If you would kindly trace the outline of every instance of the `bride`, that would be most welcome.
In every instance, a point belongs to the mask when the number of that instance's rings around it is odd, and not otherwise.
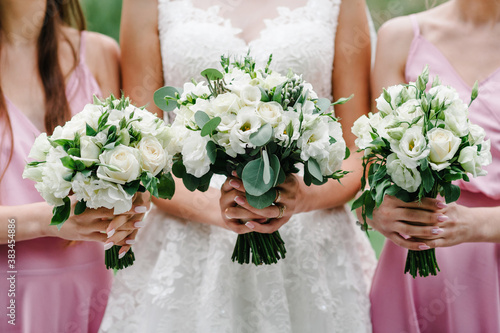
[[[191,193],[178,181],[174,200],[168,201],[154,200],[156,206],[145,219],[149,222],[139,233],[134,248],[137,260],[133,267],[117,273],[101,328],[104,332],[371,332],[368,291],[375,264],[374,254],[365,236],[356,226],[345,204],[354,196],[360,186],[361,166],[360,156],[354,152],[343,164],[343,169],[353,171],[339,183],[332,181],[322,186],[305,187],[301,180],[293,182],[297,193],[283,193],[288,207],[280,232],[287,246],[287,258],[269,266],[238,265],[230,260],[237,234],[231,231],[235,222],[222,217],[219,202],[221,186],[225,179],[216,179],[208,191]],[[336,107],[336,114],[341,120],[347,145],[353,148],[354,138],[349,131],[355,119],[369,110],[370,37],[364,0],[261,0],[255,1],[231,0],[124,0],[123,5],[121,35],[124,89],[137,105],[149,104],[148,109],[162,115],[153,105],[153,92],[162,85],[181,86],[192,78],[202,80],[199,73],[203,68],[217,67],[221,54],[246,54],[248,49],[261,65],[273,53],[272,70],[284,73],[290,68],[310,82],[319,96],[333,98],[356,94],[348,104]]]

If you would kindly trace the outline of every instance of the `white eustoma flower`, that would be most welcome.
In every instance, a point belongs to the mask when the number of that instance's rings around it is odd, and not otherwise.
[[[477,145],[483,143],[486,134],[484,129],[480,126],[475,124],[469,123],[469,140],[473,145]]]
[[[445,129],[437,128],[433,128],[427,133],[427,137],[429,141],[429,145],[430,149],[429,158],[431,168],[437,171],[439,171],[449,166],[450,164],[449,160],[453,158],[459,147],[462,140],[456,136],[450,131]]]
[[[281,121],[277,125],[274,131],[275,138],[284,146],[288,146],[291,138],[292,143],[293,142],[297,141],[300,136],[299,128],[300,128],[299,114],[294,111],[284,111]],[[286,131],[291,123],[292,132],[291,135]]]
[[[352,133],[356,136],[355,142],[356,146],[360,149],[365,149],[374,145],[370,144],[373,140],[371,135],[372,129],[370,125],[370,119],[365,115],[360,116],[354,123],[351,129]]]
[[[88,208],[96,209],[102,207],[110,209],[114,209],[114,214],[116,215],[124,213],[128,211],[132,208],[132,197],[134,196],[127,193],[120,184],[112,183],[104,180],[94,179],[89,184],[85,184],[85,180],[80,186],[86,188],[85,191],[93,190],[90,193],[89,199],[86,203]]]
[[[402,160],[397,157],[397,154],[393,153],[388,156],[386,165],[388,174],[391,178],[394,183],[403,189],[411,193],[417,191],[422,181],[421,176],[417,169],[408,167],[406,163]]]
[[[466,172],[471,173],[473,177],[482,176],[486,175],[487,173],[483,168],[483,161],[478,153],[478,146],[469,146],[462,149],[459,156],[458,161]]]
[[[196,127],[196,123],[194,118],[195,110],[206,112],[206,107],[204,111],[200,106],[203,102],[200,101],[202,101],[204,101],[209,107],[209,102],[205,100],[201,99],[197,100],[198,107],[193,106],[189,107],[182,105],[178,108],[173,111],[176,115],[175,120],[176,123],[187,127],[194,128]],[[199,105],[198,102],[199,100],[200,102]]]
[[[237,115],[236,122],[234,126],[231,130],[230,135],[231,149],[240,154],[244,153],[246,147],[254,147],[250,142],[250,135],[258,131],[263,123],[260,117],[258,117],[255,109],[251,107],[243,107]]]
[[[328,149],[328,156],[324,158],[318,160],[321,170],[323,176],[328,176],[341,169],[343,158],[344,160],[346,150],[346,146],[345,142],[342,137],[341,129],[339,124],[333,121],[330,125],[330,135],[336,139],[336,142],[330,145]],[[339,129],[340,131],[340,138],[339,135]]]
[[[275,102],[262,102],[257,105],[256,111],[257,115],[261,118],[264,123],[267,123],[274,127],[281,121],[281,117],[283,113],[283,108],[279,103]]]
[[[137,149],[121,145],[119,145],[111,150],[104,151],[99,157],[100,162],[105,165],[98,166],[97,175],[101,179],[120,184],[124,184],[138,179],[141,173],[141,168]]]
[[[377,104],[376,106],[377,108],[384,116],[389,114],[393,112],[393,111],[396,107],[396,103],[395,102],[397,98],[401,93],[405,86],[401,85],[395,85],[387,88],[386,90],[389,94],[391,97],[391,103],[389,104],[385,99],[383,94],[382,94],[375,100]]]
[[[330,145],[329,124],[321,118],[317,118],[317,120],[314,124],[310,123],[310,126],[304,131],[300,137],[297,142],[298,147],[301,151],[300,156],[302,160],[307,161],[311,157],[318,159],[326,158],[328,155],[328,149]]]
[[[308,82],[303,82],[303,91],[307,91],[308,93],[308,98],[311,99],[317,99],[318,97],[318,96],[314,90],[312,84]]]
[[[52,146],[48,140],[47,135],[46,133],[41,133],[35,140],[33,145],[28,156],[28,158],[33,159],[37,161],[45,161],[47,155]]]
[[[59,206],[63,204],[63,200],[69,193],[71,189],[71,183],[64,179],[70,177],[73,171],[63,166],[61,159],[63,157],[68,156],[61,146],[51,150],[47,156],[46,162],[43,166],[42,177],[42,181],[35,184],[36,188],[44,199],[46,201],[50,204],[55,206]]]
[[[167,161],[167,157],[165,153],[164,149],[160,142],[154,137],[146,137],[142,138],[137,147],[140,157],[141,166],[143,170],[151,172],[155,176],[161,171],[165,168]]]
[[[444,121],[447,128],[454,132],[457,136],[462,137],[468,134],[469,130],[468,109],[467,105],[460,101],[461,100],[457,100],[452,103],[443,111],[444,117]]]
[[[189,131],[188,136],[183,143],[182,148],[182,159],[187,172],[199,178],[206,174],[210,169],[211,162],[208,156],[206,147],[209,140],[209,136],[202,137],[198,131]]]
[[[187,95],[191,95],[193,94],[199,97],[205,95],[209,95],[210,91],[208,87],[204,81],[202,81],[196,84],[196,85],[191,82],[188,82],[184,84],[183,88],[183,92],[180,99],[184,101],[187,99]]]
[[[43,171],[44,167],[43,165],[40,165],[36,166],[26,166],[24,170],[22,175],[23,179],[30,179],[36,182],[41,182],[43,179]]]
[[[391,149],[397,154],[398,158],[402,160],[407,166],[408,168],[413,169],[417,167],[420,160],[427,157],[430,151],[427,145],[427,142],[422,132],[422,128],[418,126],[413,126],[406,131],[403,136],[399,142],[391,142]]]
[[[434,87],[429,90],[429,94],[434,95],[435,95],[435,99],[439,100],[439,102],[443,102],[444,101],[446,105],[450,104],[457,100],[459,101],[460,99],[458,92],[453,88],[448,86],[441,85],[437,85],[439,86]]]

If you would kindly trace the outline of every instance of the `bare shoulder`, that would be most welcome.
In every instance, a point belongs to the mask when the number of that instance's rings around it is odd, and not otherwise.
[[[395,46],[402,43],[407,44],[407,42],[412,40],[414,35],[413,26],[409,16],[401,16],[389,20],[382,25],[378,31],[378,42],[385,42],[393,44],[395,48]]]
[[[120,50],[117,42],[113,39],[107,36],[93,32],[86,32],[85,36],[86,40],[85,58],[87,65],[99,84],[104,95],[107,95],[111,93],[118,94],[120,87]]]

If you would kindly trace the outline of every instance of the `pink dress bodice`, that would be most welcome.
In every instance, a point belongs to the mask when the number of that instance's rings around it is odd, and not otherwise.
[[[374,278],[370,296],[372,304],[372,319],[374,332],[443,333],[500,332],[500,244],[488,243],[464,243],[456,246],[436,249],[437,260],[441,270],[437,276],[413,279],[410,275],[403,274],[407,250],[396,245],[390,241],[386,241]],[[458,203],[470,207],[488,207],[500,205],[500,96],[500,70],[497,70],[479,84],[479,98],[473,102],[470,111],[470,121],[486,129],[486,138],[491,139],[491,149],[493,162],[487,169],[489,175],[471,179],[470,183],[459,182],[462,192]],[[414,36],[409,53],[406,66],[406,82],[414,82],[424,67],[428,64],[431,78],[438,74],[442,82],[455,88],[465,103],[469,102],[472,88],[467,85],[439,49],[422,36],[415,16],[410,16],[414,29]]]
[[[15,326],[8,324],[4,317],[0,322],[0,332],[93,332],[97,331],[106,303],[112,276],[104,267],[104,252],[102,243],[94,242],[78,242],[71,244],[69,241],[53,237],[44,237],[25,241],[16,242],[15,251],[16,290],[15,294],[16,314]],[[11,206],[23,205],[44,201],[36,190],[33,181],[21,178],[32,145],[40,132],[25,114],[4,95],[14,137],[12,146],[8,135],[0,136],[0,170],[4,169],[12,148],[13,154],[0,185],[0,205]],[[93,95],[100,95],[101,91],[98,84],[85,62],[85,47],[86,33],[82,32],[81,39],[79,63],[69,78],[66,87],[66,95],[73,115],[82,110],[85,104],[92,102]],[[0,245],[1,276],[12,270],[7,267],[8,245]],[[8,282],[4,276],[0,281],[0,289],[5,293],[0,299],[0,307],[5,309],[12,298],[7,298]],[[6,128],[6,123],[0,123],[2,130]],[[17,224],[24,223],[13,216]]]

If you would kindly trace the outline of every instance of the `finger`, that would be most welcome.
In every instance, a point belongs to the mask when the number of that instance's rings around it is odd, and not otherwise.
[[[395,231],[402,235],[407,235],[414,238],[418,238],[433,239],[441,237],[444,231],[445,230],[436,225],[432,226],[418,226],[410,224],[403,222],[398,221],[394,223],[394,231]]]
[[[135,239],[137,235],[138,231],[138,229],[136,229],[125,238],[121,241],[116,244],[118,245],[123,246],[136,244],[135,243]]]
[[[232,189],[226,192],[222,192],[220,197],[219,202],[221,209],[225,209],[227,207],[236,206],[237,204],[234,199],[238,196],[243,196],[245,195],[241,193],[234,189]]]
[[[236,206],[234,207],[229,207],[225,209],[224,213],[224,217],[228,219],[232,219],[239,220],[239,219],[244,220],[256,219],[260,219],[264,218],[266,220],[268,219],[262,216],[261,216],[241,207]]]
[[[121,259],[124,257],[126,253],[130,250],[131,246],[132,245],[125,245],[121,247],[118,254],[118,258]]]
[[[413,223],[417,223],[427,225],[435,225],[448,219],[444,214],[438,213],[425,210],[404,208],[397,208],[396,211],[396,220],[404,221]]]
[[[111,242],[115,245],[123,244],[122,242],[134,232],[136,230],[117,230],[114,235],[108,238],[107,243]]]
[[[238,234],[245,234],[253,231],[252,229],[248,227],[239,220],[232,220],[224,219],[225,222],[228,228]]]
[[[110,238],[115,234],[118,229],[128,221],[129,217],[130,216],[124,215],[118,215],[113,218],[113,219],[109,224],[106,230],[106,231],[108,238]]]
[[[415,239],[406,239],[397,233],[392,233],[388,235],[387,234],[388,240],[389,239],[397,245],[401,247],[416,251],[426,250],[430,248],[430,247],[423,242],[414,240]]]
[[[246,228],[247,227],[253,231],[260,233],[270,234],[276,231],[282,226],[290,219],[288,218],[283,218],[279,219],[272,219],[265,223],[259,223],[255,221],[250,221],[245,224]]]
[[[258,209],[251,206],[248,202],[244,196],[237,196],[233,199],[238,205],[258,216],[268,218],[274,218],[280,215],[280,208],[276,205],[272,205],[262,209]]]
[[[98,232],[94,232],[90,234],[89,234],[86,240],[88,241],[105,242],[107,239],[107,235],[104,233]]]
[[[428,198],[422,198],[421,201],[417,201],[411,202],[408,203],[400,200],[398,200],[397,205],[398,207],[403,208],[410,208],[429,211],[433,212],[439,210],[446,208],[447,206],[444,202],[438,199]]]

